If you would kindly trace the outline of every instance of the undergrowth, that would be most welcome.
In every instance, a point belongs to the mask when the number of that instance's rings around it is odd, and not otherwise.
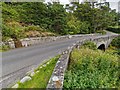
[[[105,52],[98,50],[94,50],[86,48],[83,48],[79,50],[76,49],[71,53],[70,60],[69,64],[68,69],[65,74],[64,84],[64,88],[70,89],[81,88],[116,88],[120,86],[120,82],[119,77],[120,76],[118,72],[120,68],[118,64],[118,55],[116,54]]]

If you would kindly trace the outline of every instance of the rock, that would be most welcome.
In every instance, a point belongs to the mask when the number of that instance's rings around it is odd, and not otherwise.
[[[60,63],[59,59],[57,62],[58,63]]]
[[[39,67],[42,68],[42,67],[43,66]]]
[[[7,40],[10,41],[10,42],[14,40],[12,39]]]
[[[36,71],[36,73],[39,73],[39,71]]]
[[[15,48],[15,46],[14,42],[8,42],[9,46],[11,49]]]
[[[16,85],[12,86],[12,88],[18,88],[19,85],[18,84],[14,84]]]
[[[70,49],[70,46],[68,46],[68,49]]]
[[[59,67],[62,69],[64,67]]]
[[[66,53],[63,51],[62,54],[63,55]]]
[[[74,42],[73,46],[77,45],[75,44]]]
[[[52,80],[55,81],[59,81],[59,78],[57,76],[53,76]]]
[[[69,52],[66,50],[65,53],[66,54]]]
[[[47,62],[48,65],[50,62]]]
[[[56,41],[56,38],[54,36],[53,41]]]
[[[43,67],[46,67],[46,64],[44,64]]]
[[[35,74],[33,71],[30,75],[30,76],[34,76]]]
[[[30,39],[29,38],[25,38],[24,41],[29,41]]]
[[[25,76],[21,81],[20,79],[20,83],[23,83],[32,79],[30,76]]]
[[[69,39],[73,38],[71,37],[73,36],[68,36]]]

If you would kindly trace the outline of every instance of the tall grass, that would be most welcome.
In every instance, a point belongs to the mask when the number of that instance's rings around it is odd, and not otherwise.
[[[118,72],[120,68],[118,64],[118,57],[115,53],[114,55],[110,53],[105,52],[98,50],[93,50],[86,48],[78,50],[77,49],[73,50],[73,52],[71,53],[69,65],[68,70],[66,71],[64,83],[64,88],[68,88],[72,89],[79,88],[118,88],[116,87],[120,86],[119,74]]]

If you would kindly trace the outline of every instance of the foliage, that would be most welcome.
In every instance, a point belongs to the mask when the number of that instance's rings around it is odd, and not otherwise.
[[[27,27],[26,26],[25,31],[41,31],[39,32],[44,31],[46,30],[44,30],[39,26],[31,25]]]
[[[37,73],[32,77],[32,80],[28,81],[22,84],[22,83],[19,83],[19,89],[23,89],[23,88],[46,88],[47,85],[53,70],[59,57],[59,56],[57,56],[53,58],[48,61],[49,62],[49,64],[46,64],[47,62],[42,65],[40,65],[40,67],[34,71],[40,71]],[[46,64],[46,67],[43,67],[44,64]],[[42,67],[41,69],[40,67]]]
[[[97,48],[96,44],[90,41],[85,42],[82,46],[82,48],[87,48],[91,49],[96,50]]]
[[[118,15],[115,10],[111,10],[109,6],[110,5],[103,5],[103,6],[99,8],[94,8],[96,7],[92,6],[92,3],[87,3],[88,2],[84,3],[80,3],[82,4],[76,3],[72,3],[72,6],[67,6],[67,10],[68,8],[70,12],[72,7],[72,10],[73,8],[75,9],[71,11],[73,12],[73,13],[78,19],[79,20],[83,22],[85,21],[86,22],[90,24],[89,27],[89,31],[90,33],[95,32],[99,30],[104,30],[109,26],[111,25],[112,26],[116,25],[118,21],[117,16]],[[97,4],[99,4],[98,2]]]
[[[115,55],[111,54],[98,50],[93,50],[86,48],[87,49],[76,50],[76,49],[71,53],[69,67],[65,75],[64,84],[64,88],[70,89],[81,88],[118,88],[120,85],[119,75],[118,70],[119,72],[118,57]]]
[[[24,37],[23,31],[24,33],[23,29],[24,31],[24,27],[21,26],[20,23],[13,21],[9,21],[11,22],[8,22],[4,24],[3,25],[2,29],[2,33],[4,37],[10,37],[16,39],[23,37]],[[3,21],[3,23],[4,23],[4,22]]]
[[[63,34],[61,35],[68,33],[66,32],[67,30],[66,29],[67,25],[66,27],[67,23],[66,21],[67,21],[66,15],[66,11],[65,8],[62,7],[64,6],[58,3],[52,3],[54,4],[49,4],[48,6],[49,14],[48,15],[51,20],[50,21],[52,20],[51,24],[49,25],[51,25],[51,29],[55,32],[61,34]]]
[[[80,33],[81,22],[78,20],[77,19],[75,16],[68,14],[68,22],[67,23],[69,30],[68,29],[69,34],[75,34]]]
[[[118,27],[119,26],[115,27],[109,27],[107,30],[112,32],[120,34],[120,26]]]
[[[11,48],[7,45],[3,45],[1,46],[0,47],[0,51],[6,51],[10,49]]]
[[[117,37],[114,39],[113,40],[111,43],[111,45],[115,47],[120,48],[120,36],[118,37]]]
[[[99,34],[105,35],[107,33],[105,31],[101,30],[97,31],[95,32],[97,33],[101,33]]]
[[[98,8],[96,7],[91,3],[82,3],[80,4],[76,2],[72,2],[71,4],[66,5],[66,7],[65,7],[59,3],[55,2],[51,3],[37,2],[2,2],[2,26],[3,30],[2,33],[4,41],[8,38],[20,38],[25,37],[27,36],[23,36],[26,30],[29,31],[29,30],[34,31],[35,30],[45,32],[43,31],[56,33],[61,35],[70,34],[82,34],[91,33],[100,32],[103,30],[104,30],[110,26],[116,26],[118,21],[118,17],[116,17],[120,15],[114,10],[111,10],[108,4],[107,4],[100,6],[98,2],[97,4],[101,7]],[[13,23],[10,25],[9,27],[9,23]],[[19,22],[19,26],[18,24]]]
[[[117,48],[111,45],[110,45],[106,51],[107,53],[111,54],[115,54],[119,56],[120,58],[120,48]]]
[[[19,13],[15,10],[17,9],[13,8],[12,4],[11,6],[10,3],[6,3],[8,2],[4,3],[2,1],[2,18],[4,21],[13,20],[17,20],[19,17]]]

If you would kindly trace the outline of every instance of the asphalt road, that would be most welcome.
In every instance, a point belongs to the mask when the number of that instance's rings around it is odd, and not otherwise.
[[[70,46],[77,41],[83,40],[83,39],[92,37],[96,37],[99,35],[94,35],[96,36],[90,36],[76,37],[69,39],[57,40],[52,42],[48,42],[38,45],[40,44],[32,46],[25,48],[20,48],[12,50],[5,52],[2,53],[2,74],[3,80],[5,77],[9,77],[9,75],[22,69],[23,68],[28,67],[32,65],[36,65],[41,64],[44,60],[48,59],[57,55],[64,50],[67,49],[68,46]],[[26,70],[24,73],[25,73],[28,71]],[[6,86],[7,85],[3,86],[6,87]],[[10,82],[12,82],[11,80]]]

